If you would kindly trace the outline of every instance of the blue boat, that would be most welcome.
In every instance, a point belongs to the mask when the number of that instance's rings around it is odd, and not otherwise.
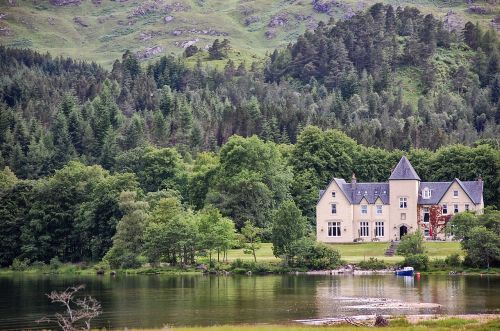
[[[395,275],[400,276],[413,276],[414,272],[414,268],[412,267],[403,267],[405,268],[401,269],[395,271]]]

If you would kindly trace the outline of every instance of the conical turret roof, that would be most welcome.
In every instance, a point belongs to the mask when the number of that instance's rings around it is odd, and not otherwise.
[[[390,178],[389,176],[389,180],[416,180],[420,181],[421,179],[420,178],[412,166],[410,162],[406,157],[407,156],[403,156],[400,160],[399,162],[392,172]]]

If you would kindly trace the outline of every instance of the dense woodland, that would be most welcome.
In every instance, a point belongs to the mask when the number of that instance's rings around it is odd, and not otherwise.
[[[118,265],[133,265],[139,250],[153,263],[166,260],[190,263],[197,249],[222,253],[232,245],[231,233],[244,227],[246,223],[261,229],[263,238],[271,238],[270,228],[276,217],[307,220],[303,233],[314,223],[314,208],[319,192],[334,176],[349,179],[354,172],[360,181],[386,181],[392,168],[405,153],[424,181],[483,178],[485,204],[500,207],[500,154],[498,138],[500,131],[500,44],[496,34],[468,22],[463,31],[447,32],[441,22],[414,9],[377,5],[347,21],[323,23],[313,32],[307,32],[287,48],[273,52],[264,63],[235,65],[230,59],[222,71],[198,63],[193,69],[182,58],[164,57],[144,67],[130,51],[114,63],[111,72],[91,63],[24,50],[0,47],[0,222],[0,265],[9,266],[15,258],[46,262],[55,257],[65,261],[99,261],[104,257]],[[416,98],[405,91],[405,78],[417,82],[418,94]]]

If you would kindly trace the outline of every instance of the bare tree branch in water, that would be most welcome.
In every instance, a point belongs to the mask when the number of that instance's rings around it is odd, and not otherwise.
[[[81,299],[75,298],[77,292],[85,288],[85,285],[79,285],[75,287],[70,287],[61,292],[53,291],[49,294],[46,294],[52,303],[60,303],[65,309],[65,311],[61,313],[57,313],[50,317],[45,317],[35,322],[40,323],[57,323],[61,329],[65,331],[88,330],[91,328],[90,324],[91,320],[98,316],[102,313],[101,304],[95,299],[89,296],[87,296]]]

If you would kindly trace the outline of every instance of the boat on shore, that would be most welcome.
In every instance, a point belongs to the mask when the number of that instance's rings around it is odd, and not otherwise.
[[[398,276],[413,276],[414,272],[414,268],[412,267],[404,267],[403,269],[399,269],[395,271],[395,275]]]

